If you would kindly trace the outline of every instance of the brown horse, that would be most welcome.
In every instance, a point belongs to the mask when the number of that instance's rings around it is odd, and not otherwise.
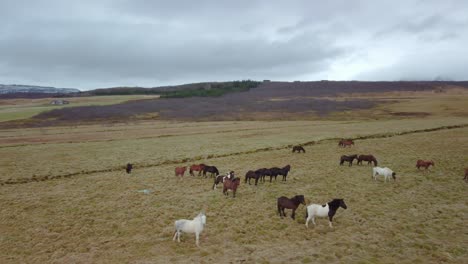
[[[353,144],[354,146],[354,141],[351,139],[341,139],[338,144],[338,146],[343,147],[349,146],[350,148]]]
[[[299,153],[301,153],[301,150],[304,154],[305,153],[305,149],[301,146],[293,146],[292,153],[295,153],[297,151]]]
[[[423,167],[427,170],[430,165],[435,166],[434,162],[431,160],[432,161],[417,160],[416,166],[418,169],[419,171],[420,167]]]
[[[228,190],[232,190],[233,192],[233,198],[235,197],[237,188],[240,184],[240,178],[235,178],[233,179],[225,179],[223,185],[223,195],[224,193],[227,197],[228,195]]]
[[[250,170],[246,173],[245,178],[245,182],[246,184],[248,180],[249,185],[251,184],[250,181],[251,179],[255,179],[255,185],[259,184],[258,183],[258,181],[261,177],[261,175],[260,174]]]
[[[371,165],[372,163],[373,162],[374,162],[374,166],[377,166],[378,163],[376,159],[373,155],[359,155],[357,159],[358,160],[357,164],[360,165],[362,165],[362,161],[367,161],[369,166],[370,163]]]
[[[199,165],[194,164],[190,166],[189,171],[189,172],[191,176],[194,176],[194,171],[198,171],[198,176],[200,176],[202,172],[205,167],[205,164],[197,164]]]
[[[183,167],[176,167],[175,170],[175,176],[179,176],[183,177],[187,167],[185,166]]]
[[[304,195],[296,195],[290,199],[284,196],[278,198],[277,201],[277,207],[281,218],[286,217],[286,215],[284,211],[286,209],[292,209],[292,213],[291,218],[295,220],[295,212],[299,205],[300,204],[306,205],[304,197]]]

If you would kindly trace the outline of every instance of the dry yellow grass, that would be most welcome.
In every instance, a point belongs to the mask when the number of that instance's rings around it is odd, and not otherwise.
[[[412,130],[468,123],[462,118],[358,122],[232,122],[190,123],[145,123],[141,125],[142,134],[117,126],[102,133],[102,127],[35,129],[25,131],[25,136],[38,137],[44,144],[13,146],[6,142],[0,150],[1,179],[30,177],[43,174],[56,175],[84,170],[104,169],[123,165],[128,161],[149,165],[167,161],[202,158],[195,163],[204,162],[218,166],[222,172],[233,170],[242,178],[247,170],[291,164],[292,169],[287,182],[260,183],[257,187],[242,182],[235,199],[223,197],[220,189],[210,190],[212,179],[186,177],[182,180],[174,177],[174,164],[135,169],[131,176],[119,171],[79,175],[69,178],[0,186],[0,263],[128,263],[184,263],[201,262],[226,263],[230,262],[257,263],[463,263],[468,256],[466,223],[468,219],[467,184],[462,181],[463,168],[468,165],[468,127],[374,139],[357,140],[355,147],[342,149],[333,141],[307,146],[305,154],[292,154],[290,148],[248,153],[253,150],[269,147],[273,148],[333,137],[346,137]],[[310,202],[323,203],[337,197],[345,198],[349,210],[338,209],[333,230],[328,228],[326,219],[317,219],[317,227],[306,230],[304,225],[305,207],[299,206],[296,222],[289,218],[280,219],[276,211],[276,198],[283,195],[290,197],[302,193]],[[387,183],[371,180],[371,166],[338,166],[341,154],[375,154],[381,166],[388,166],[397,172],[398,181]],[[192,218],[204,207],[207,211],[207,226],[201,237],[201,248],[196,248],[193,234],[183,234],[181,244],[172,241],[174,220],[182,218]],[[426,172],[415,169],[416,159],[433,159],[437,165]],[[81,133],[96,135],[98,139],[80,143],[80,137],[72,136]],[[70,135],[72,143],[66,143],[67,136],[58,143],[50,139],[53,134]],[[205,159],[209,155],[238,154],[220,158]],[[13,131],[2,131],[2,138],[14,136]],[[152,190],[148,196],[137,191],[143,189]],[[142,138],[153,132],[155,138]]]

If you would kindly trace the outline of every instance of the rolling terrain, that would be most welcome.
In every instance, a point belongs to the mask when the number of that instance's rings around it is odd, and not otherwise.
[[[370,91],[357,89],[352,93],[337,92],[311,95],[310,99],[338,102],[359,100],[373,102],[368,108],[349,108],[339,111],[333,106],[330,112],[320,115],[284,110],[294,120],[282,120],[273,108],[265,108],[265,112],[245,113],[251,120],[200,121],[161,118],[162,112],[150,118],[127,118],[96,121],[92,117],[67,121],[44,119],[50,122],[24,123],[20,126],[6,126],[9,122],[1,122],[0,143],[0,263],[209,263],[465,263],[468,257],[466,224],[468,220],[467,183],[463,181],[464,168],[468,167],[468,125],[467,90],[458,86],[441,89]],[[323,204],[335,198],[343,198],[348,206],[347,210],[339,209],[334,219],[334,228],[330,230],[326,218],[316,219],[317,226],[305,229],[305,206],[299,206],[295,221],[288,216],[282,220],[277,213],[276,199],[281,196],[291,197],[302,193],[308,203]],[[223,196],[221,188],[212,190],[213,178],[191,177],[187,171],[183,178],[174,176],[174,168],[199,163],[217,166],[222,174],[232,170],[242,179],[236,198]],[[382,179],[372,180],[372,165],[339,166],[340,155],[373,154],[381,167],[389,167],[397,173],[397,180],[384,183]],[[200,248],[196,248],[194,234],[182,234],[181,243],[172,241],[175,219],[191,219],[203,210],[207,213],[207,225],[200,238]],[[275,180],[253,185],[244,182],[245,172],[259,168],[282,167],[288,164],[292,167],[286,181]],[[229,100],[225,97],[248,98],[251,92],[262,93],[255,101],[283,101],[282,108],[298,100],[282,92],[267,98],[266,88],[258,87],[247,92],[231,94],[216,98],[188,98],[163,100]],[[109,103],[126,101],[130,96],[76,98],[82,103],[90,103],[107,99]],[[436,164],[428,170],[418,170],[415,166],[417,159],[433,160]],[[338,147],[340,138],[353,138],[356,144],[350,148]],[[292,145],[303,145],[307,153],[291,153]],[[15,99],[16,107],[26,107],[31,101]],[[127,105],[163,101],[150,99],[122,104]],[[133,172],[127,175],[124,168],[127,163],[135,164]]]

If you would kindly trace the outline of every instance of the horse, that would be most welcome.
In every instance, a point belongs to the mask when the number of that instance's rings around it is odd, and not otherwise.
[[[282,175],[283,176],[282,181],[286,181],[286,178],[291,168],[291,166],[290,165],[286,165],[286,166],[280,169],[275,171],[274,173],[278,173],[278,175]],[[275,175],[275,179],[276,181],[276,177]],[[270,177],[270,181],[271,183],[271,179]]]
[[[245,178],[245,182],[246,184],[248,179],[249,186],[251,184],[250,181],[252,178],[255,179],[255,185],[257,185],[259,178],[260,180],[261,175],[253,171],[250,170],[246,173]]]
[[[354,141],[350,139],[341,139],[338,144],[338,146],[343,147],[349,146],[350,148],[353,144],[354,146]]]
[[[349,167],[350,165],[351,167],[354,160],[355,159],[357,159],[358,154],[353,154],[355,155],[345,156],[347,155],[342,155],[340,159],[340,165],[344,165],[343,164],[345,161],[349,163]]]
[[[369,166],[372,162],[374,162],[374,166],[377,166],[378,164],[377,160],[376,159],[373,155],[359,155],[357,159],[358,160],[357,164],[360,165],[362,165],[362,161],[367,161]]]
[[[377,177],[377,175],[382,175],[384,178],[385,182],[388,180],[386,179],[392,177],[396,182],[396,173],[394,172],[390,169],[386,167],[384,168],[378,167],[374,167],[373,169],[373,173],[372,177],[373,177],[375,181]]]
[[[129,163],[128,163],[126,167],[126,170],[127,174],[130,174],[133,168],[133,165]]]
[[[214,177],[212,176],[217,176],[219,175],[219,171],[218,170],[215,166],[211,166],[205,165],[203,169],[203,176],[206,178],[207,177],[206,174],[208,171],[211,175],[209,176]]]
[[[215,177],[213,186],[213,190],[215,190],[218,184],[225,181],[225,179],[232,179],[236,176],[234,176],[234,171],[230,171],[225,175],[219,175]]]
[[[175,170],[175,176],[179,176],[183,177],[187,167],[185,166],[183,167],[176,167]]]
[[[233,179],[225,179],[223,183],[223,195],[224,193],[227,197],[228,195],[228,191],[229,189],[233,191],[233,198],[235,197],[237,188],[240,184],[240,178],[235,178]]]
[[[420,167],[424,167],[427,170],[430,165],[435,166],[434,162],[431,160],[432,161],[417,160],[416,166],[419,171]]]
[[[271,171],[269,169],[265,168],[262,168],[257,170],[256,169],[255,173],[258,174],[260,179],[264,182],[265,182],[265,178],[266,176],[270,176],[270,180],[271,178]]]
[[[329,218],[329,224],[330,228],[333,228],[332,223],[333,216],[335,215],[339,207],[341,207],[345,209],[347,209],[347,205],[345,203],[343,199],[333,199],[333,200],[329,202],[324,205],[316,204],[312,204],[306,207],[306,220],[305,224],[307,229],[308,228],[308,224],[311,219],[314,226],[316,225],[315,221],[315,217],[324,217],[328,216]]]
[[[301,153],[301,150],[304,154],[305,153],[305,149],[301,146],[293,146],[292,153],[295,153],[297,151],[299,153]]]
[[[175,231],[173,239],[174,242],[177,236],[178,243],[179,242],[180,244],[180,235],[182,232],[189,233],[195,233],[196,239],[196,246],[199,247],[199,236],[202,231],[203,231],[204,227],[206,224],[206,216],[204,213],[200,213],[192,220],[181,219],[175,221]]]
[[[277,200],[277,208],[281,218],[286,217],[285,209],[292,209],[292,213],[291,218],[295,220],[295,212],[300,203],[301,204],[306,205],[304,198],[304,195],[296,195],[290,199],[284,196],[279,197]]]
[[[194,176],[193,170],[194,171],[198,171],[198,176],[200,176],[200,175],[203,170],[205,166],[205,164],[197,164],[199,165],[194,164],[190,166],[189,171],[190,175],[193,176]]]

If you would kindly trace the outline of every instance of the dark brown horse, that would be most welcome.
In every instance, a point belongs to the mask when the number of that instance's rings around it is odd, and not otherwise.
[[[235,178],[233,179],[225,179],[223,185],[223,195],[224,193],[227,197],[228,195],[228,190],[232,190],[233,192],[233,198],[235,197],[237,188],[240,184],[240,178]]]
[[[293,146],[292,153],[295,153],[297,151],[299,153],[301,153],[301,150],[304,154],[305,153],[305,149],[301,146]]]
[[[130,174],[133,168],[133,165],[129,163],[128,163],[126,167],[126,170],[127,174]]]
[[[185,166],[183,167],[176,167],[175,170],[175,176],[179,176],[183,177],[187,167]]]
[[[255,179],[255,185],[257,185],[259,178],[260,180],[261,175],[255,172],[250,170],[250,171],[247,172],[245,176],[245,182],[246,184],[248,180],[249,185],[251,184],[250,181],[251,179]]]
[[[198,176],[200,176],[205,166],[205,164],[197,164],[199,165],[194,164],[190,166],[189,171],[190,175],[193,176],[194,176],[194,171],[198,171]]]
[[[306,205],[304,197],[304,195],[296,195],[290,199],[284,196],[280,197],[277,199],[277,203],[278,213],[279,213],[281,218],[286,217],[285,211],[283,210],[288,209],[292,209],[292,213],[291,218],[295,220],[295,212],[299,205],[300,204]]]
[[[416,164],[416,166],[418,169],[419,171],[420,167],[424,167],[427,170],[430,165],[435,166],[434,162],[432,160],[430,161],[418,160]]]
[[[342,155],[340,159],[340,165],[344,165],[343,164],[345,161],[349,163],[349,167],[350,165],[351,167],[354,160],[355,159],[357,159],[358,154],[353,154],[355,155],[345,156],[347,155]]]
[[[358,160],[357,164],[360,165],[362,165],[362,161],[367,161],[369,166],[373,161],[375,167],[378,163],[376,159],[373,155],[359,155],[357,159]]]
[[[263,183],[264,181],[265,183],[265,178],[266,176],[270,176],[270,182],[271,180],[272,174],[270,170],[266,168],[262,168],[255,171],[255,173],[259,175],[259,176]]]
[[[279,175],[283,176],[282,181],[286,181],[286,178],[291,168],[291,166],[290,165],[286,165],[286,166],[280,169],[276,168],[274,168],[270,169],[272,173],[271,173],[275,178],[276,181],[276,176]],[[271,183],[271,179],[270,177],[270,181]]]
[[[341,139],[338,144],[338,146],[343,147],[349,146],[350,148],[353,144],[354,146],[354,141],[351,139]]]

